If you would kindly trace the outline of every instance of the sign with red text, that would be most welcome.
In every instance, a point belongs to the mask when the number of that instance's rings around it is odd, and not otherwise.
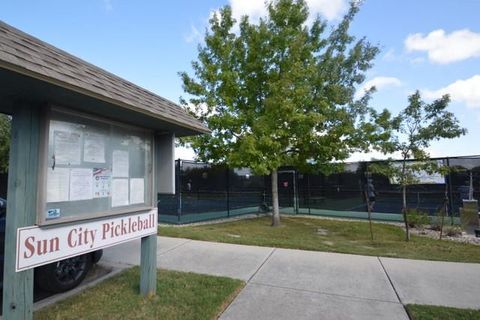
[[[16,270],[17,272],[76,256],[140,238],[157,233],[157,223],[158,219],[157,208],[149,212],[131,215],[110,218],[71,225],[45,228],[40,228],[37,226],[26,227],[17,229],[17,241]]]

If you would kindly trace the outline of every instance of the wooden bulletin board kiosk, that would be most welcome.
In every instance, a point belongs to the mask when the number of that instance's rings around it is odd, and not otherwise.
[[[141,237],[141,269],[140,290],[142,294],[155,294],[157,229],[156,193],[174,193],[174,137],[207,133],[208,129],[177,105],[137,86],[5,24],[0,21],[0,112],[12,115],[12,134],[9,171],[4,266],[3,315],[5,319],[31,319],[33,302],[33,268],[38,266]],[[48,240],[48,250],[35,250],[36,239]]]

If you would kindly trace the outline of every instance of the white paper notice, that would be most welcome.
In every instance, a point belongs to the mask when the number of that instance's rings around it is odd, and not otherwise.
[[[60,202],[69,200],[70,174],[70,169],[66,168],[58,168],[58,167],[53,170],[50,168],[48,168],[47,179],[47,202]]]
[[[105,163],[105,136],[101,134],[95,133],[86,132],[84,135],[84,162]]]
[[[142,178],[134,178],[130,179],[130,204],[144,203],[145,202],[144,197],[144,179]]]
[[[92,199],[93,187],[93,180],[92,176],[93,172],[92,169],[77,168],[70,170],[70,201],[85,200]]]
[[[107,168],[93,168],[93,197],[96,198],[109,197],[111,194],[111,170]]]
[[[112,165],[113,177],[121,177],[128,178],[129,176],[129,155],[128,151],[119,150],[115,150],[114,152],[113,150],[112,161]]]
[[[75,132],[59,131],[55,130],[54,133],[54,147],[55,163],[58,164],[75,165],[79,165],[81,161],[81,137],[80,133]]]
[[[129,204],[128,179],[113,179],[112,182],[112,207],[123,206],[125,206]]]

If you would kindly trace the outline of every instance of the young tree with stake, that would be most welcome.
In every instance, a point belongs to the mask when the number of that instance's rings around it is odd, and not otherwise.
[[[402,188],[402,210],[406,231],[406,242],[410,239],[409,227],[407,211],[407,186],[418,183],[417,173],[422,172],[429,174],[437,173],[446,174],[448,168],[439,164],[435,161],[431,161],[427,150],[433,141],[456,138],[467,133],[466,129],[462,128],[454,114],[446,110],[451,99],[446,95],[428,104],[422,101],[420,93],[417,91],[408,98],[409,104],[398,116],[391,119],[392,138],[380,145],[380,150],[386,153],[397,152],[401,154],[401,160],[400,167],[391,161],[381,164],[372,164],[369,168],[372,172],[381,173],[397,181]],[[416,161],[408,161],[413,159]]]

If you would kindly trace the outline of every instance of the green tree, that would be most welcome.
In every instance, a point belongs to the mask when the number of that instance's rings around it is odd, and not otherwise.
[[[444,139],[452,139],[466,134],[466,129],[462,128],[454,114],[446,110],[450,101],[449,95],[445,95],[429,104],[422,101],[420,93],[417,91],[408,98],[409,104],[399,115],[391,119],[390,126],[392,130],[390,138],[379,145],[380,149],[385,153],[399,152],[401,156],[401,163],[394,162],[390,159],[383,163],[370,165],[369,169],[374,172],[383,174],[398,182],[402,189],[402,210],[406,231],[406,242],[410,239],[409,227],[407,211],[407,186],[419,183],[418,174],[422,172],[429,174],[439,173],[445,175],[448,171],[448,167],[444,166],[436,161],[432,161],[427,150],[433,141]]]
[[[182,98],[182,103],[188,108],[194,108],[193,113],[212,130],[212,134],[195,137],[187,140],[196,152],[200,160],[227,164],[234,167],[248,167],[258,174],[271,174],[273,211],[272,226],[280,224],[278,203],[277,170],[281,165],[293,165],[301,169],[320,171],[327,173],[335,167],[331,161],[343,161],[353,152],[367,149],[373,140],[388,137],[388,131],[381,128],[375,121],[388,118],[388,112],[377,113],[367,107],[371,91],[367,91],[360,100],[354,98],[356,87],[364,81],[364,72],[370,68],[379,50],[364,38],[357,40],[349,34],[349,27],[359,8],[356,2],[352,2],[350,9],[341,22],[326,35],[327,24],[317,17],[311,25],[307,26],[308,8],[303,0],[279,0],[268,3],[268,15],[255,24],[251,23],[246,15],[242,18],[237,29],[229,6],[224,7],[210,19],[203,45],[199,46],[198,60],[191,63],[195,74],[191,76],[184,72],[180,73],[188,100]]]
[[[11,120],[10,116],[5,115],[0,113],[0,173],[4,173],[8,172],[9,154],[10,142]]]

